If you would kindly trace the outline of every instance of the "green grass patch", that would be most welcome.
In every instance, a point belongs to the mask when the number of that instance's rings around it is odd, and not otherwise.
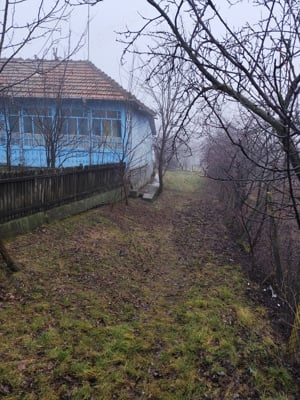
[[[95,299],[96,292],[87,291],[74,309],[63,301],[56,305],[54,313],[49,303],[37,303],[34,298],[30,305],[13,309],[6,305],[6,312],[10,314],[0,346],[2,358],[0,372],[0,390],[9,392],[2,398],[13,399],[38,399],[84,398],[111,399],[113,395],[123,399],[139,398],[146,395],[159,399],[190,399],[208,395],[215,398],[231,399],[235,392],[244,398],[256,392],[262,393],[260,399],[272,399],[280,393],[285,394],[292,392],[293,382],[288,370],[279,362],[280,349],[273,342],[271,328],[265,318],[265,311],[260,307],[255,307],[233,284],[239,282],[240,287],[246,284],[238,268],[216,266],[208,264],[183,296],[171,305],[167,299],[160,297],[151,310],[142,309],[134,314],[128,305],[120,303],[118,313],[111,315],[108,308],[98,309],[101,295]],[[205,276],[207,285],[204,290],[200,283]],[[84,297],[90,301],[87,311],[83,301]],[[248,382],[236,386],[232,382]],[[223,282],[229,282],[229,276],[231,281],[226,288]]]
[[[167,171],[164,178],[165,188],[167,190],[177,191],[181,192],[192,193],[200,190],[203,183],[203,179],[199,172],[179,171]]]

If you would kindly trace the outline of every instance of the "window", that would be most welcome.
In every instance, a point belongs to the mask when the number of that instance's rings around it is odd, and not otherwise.
[[[41,116],[35,116],[37,117],[32,117],[33,119],[33,144],[39,146],[41,146],[45,144],[45,138],[50,138],[54,129],[52,119],[51,117]]]
[[[98,144],[101,142],[100,138],[102,138],[102,143],[105,143],[109,145],[114,144],[118,144],[121,140],[121,112],[116,110],[108,110],[92,109],[92,132],[93,142]]]
[[[121,125],[120,121],[116,120],[104,120],[102,121],[103,127],[103,136],[107,138],[110,137],[121,137]]]
[[[94,136],[101,136],[102,134],[102,120],[100,119],[93,119],[92,122],[92,129]]]
[[[76,107],[63,107],[61,111],[61,115],[62,122],[60,123],[62,136],[66,146],[70,146],[87,147],[89,139],[89,129],[87,112],[84,108]]]
[[[35,109],[36,114],[33,116],[28,115],[30,109],[26,109],[27,115],[23,116],[24,141],[24,146],[43,146],[45,143],[45,137],[51,136],[53,129],[53,121],[52,117],[48,116],[40,115],[35,115],[40,111],[37,109]],[[34,112],[34,110],[30,110],[30,112]],[[41,110],[45,112],[45,110]]]
[[[11,143],[16,144],[20,144],[21,134],[21,130],[24,137],[24,146],[44,146],[46,137],[50,138],[53,133],[57,133],[62,146],[76,146],[85,148],[91,146],[97,147],[107,144],[108,146],[121,144],[122,131],[121,124],[121,111],[110,109],[92,109],[88,112],[84,107],[65,107],[57,109],[40,105],[24,107],[15,103],[9,109],[9,115],[7,121],[7,128],[11,134]],[[1,130],[1,142],[3,142],[7,130]]]

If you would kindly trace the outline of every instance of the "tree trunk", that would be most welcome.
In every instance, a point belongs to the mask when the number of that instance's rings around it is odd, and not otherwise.
[[[163,176],[163,167],[162,163],[159,163],[158,168],[159,185],[158,191],[158,195],[160,195],[163,191],[164,187]]]
[[[283,274],[281,261],[279,243],[278,234],[278,230],[277,225],[275,219],[273,215],[270,216],[271,228],[271,241],[276,272],[276,278],[280,288],[282,289],[283,279]]]
[[[128,185],[128,181],[127,172],[125,169],[122,173],[122,185],[124,192],[125,205],[128,206],[129,204],[129,200]]]
[[[8,170],[11,170],[11,142],[10,133],[7,137],[6,152],[6,161]]]
[[[0,240],[0,253],[3,259],[6,264],[7,268],[12,272],[16,272],[20,269],[19,268],[15,262],[11,257],[8,252],[2,240]]]
[[[280,254],[280,250],[278,234],[278,229],[275,216],[274,210],[272,204],[272,194],[271,192],[267,192],[266,197],[267,204],[269,212],[270,222],[270,235],[271,243],[275,265],[276,279],[278,283],[280,288],[282,288],[283,280],[283,274]]]

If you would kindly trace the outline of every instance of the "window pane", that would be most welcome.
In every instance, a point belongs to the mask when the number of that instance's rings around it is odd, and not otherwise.
[[[40,135],[44,133],[44,134],[47,132],[44,132],[43,127],[43,122],[42,117],[33,117],[34,131],[35,134],[40,134]]]
[[[68,132],[68,120],[65,118],[61,119],[60,118],[57,122],[58,129],[60,129],[60,132],[63,134],[61,135],[67,136]]]
[[[68,121],[68,134],[71,136],[76,136],[77,134],[77,119],[73,118],[69,118]]]
[[[85,118],[78,118],[78,126],[79,134],[82,135],[88,136],[89,133],[88,128],[88,120]]]
[[[10,132],[19,132],[19,118],[14,116],[9,116],[9,126]]]
[[[104,137],[108,137],[111,136],[111,121],[109,120],[102,120],[103,134]]]
[[[32,128],[32,118],[30,117],[25,117],[23,118],[24,126],[24,132],[26,133],[30,133],[28,132],[32,133],[33,129]]]
[[[93,135],[96,136],[101,136],[102,133],[101,130],[102,123],[100,119],[93,119],[92,121],[92,125]]]
[[[121,137],[121,124],[119,120],[115,120],[111,121],[112,123],[112,136],[115,137]]]

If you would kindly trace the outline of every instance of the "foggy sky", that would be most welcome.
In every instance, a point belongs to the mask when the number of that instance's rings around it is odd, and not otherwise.
[[[89,58],[95,65],[121,84],[126,88],[131,64],[130,57],[127,57],[127,61],[124,66],[120,66],[120,59],[124,48],[124,44],[117,42],[117,32],[122,32],[126,30],[126,26],[132,29],[142,26],[143,22],[139,13],[145,16],[154,16],[154,11],[144,0],[105,0],[97,5],[90,7],[90,23]],[[86,24],[88,13],[87,6],[83,6],[82,8],[75,10],[73,25],[72,29],[76,30],[76,21],[81,21],[78,27],[78,32],[84,28],[83,20]],[[88,59],[88,43],[76,54],[75,59]]]
[[[131,59],[129,55],[127,58],[127,63],[121,67],[120,60],[124,48],[124,44],[117,42],[118,36],[116,32],[124,31],[127,27],[133,30],[143,26],[143,21],[141,15],[148,17],[152,17],[156,15],[156,11],[152,7],[147,4],[146,0],[105,0],[96,5],[89,7],[90,22],[89,47],[86,35],[85,39],[85,43],[82,47],[72,58],[75,59],[87,60],[89,54],[89,60],[118,82],[126,89],[128,89],[128,84],[129,72],[131,68]],[[61,23],[62,38],[67,32],[71,32],[73,45],[77,42],[87,26],[88,16],[88,6],[78,6],[73,9],[72,17],[69,21]],[[236,6],[228,10],[228,4],[223,0],[219,0],[219,6],[226,6],[226,13],[228,17],[234,25],[238,25],[245,16],[250,17],[249,8],[246,13],[248,1],[244,1],[241,5]],[[33,58],[37,55],[39,57],[39,51],[40,43],[33,42],[33,44],[25,47],[23,51],[18,55],[24,58]],[[24,9],[24,18],[30,20],[32,7],[38,7],[40,0],[28,0]],[[61,57],[66,54],[67,46],[66,41],[60,40],[57,46],[57,55]],[[48,58],[52,56],[51,51],[46,57]]]

